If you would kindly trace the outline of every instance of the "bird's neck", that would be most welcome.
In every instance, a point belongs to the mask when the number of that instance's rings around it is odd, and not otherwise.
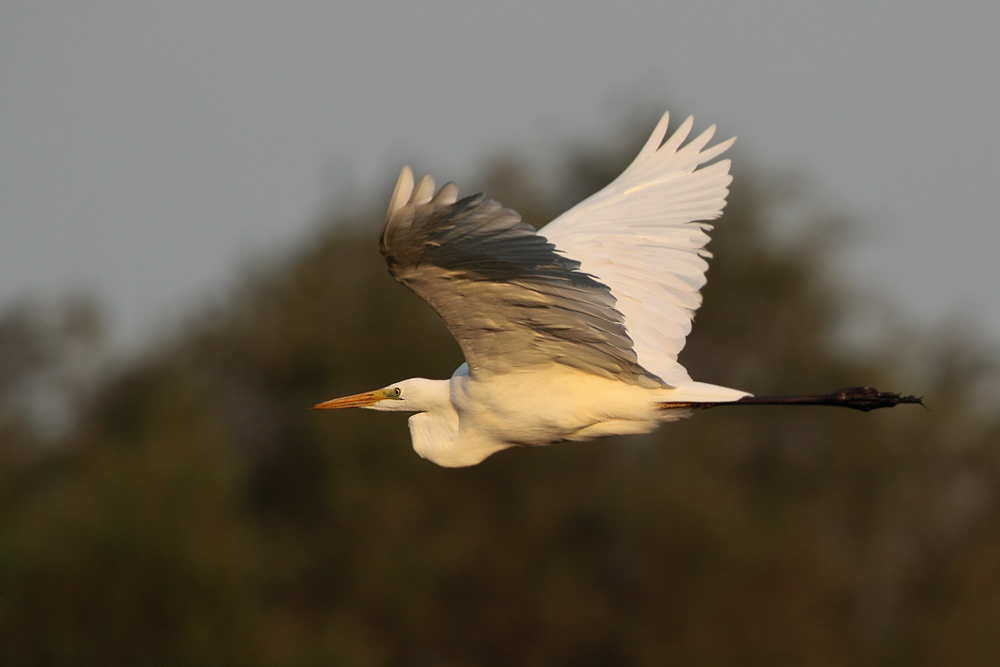
[[[411,410],[421,412],[437,412],[441,410],[455,411],[451,401],[450,380],[434,380],[422,378],[412,378],[399,383],[403,388],[403,394]]]

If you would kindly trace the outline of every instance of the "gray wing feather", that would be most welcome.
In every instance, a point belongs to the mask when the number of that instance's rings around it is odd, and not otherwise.
[[[663,382],[640,366],[610,288],[579,270],[580,264],[556,252],[554,245],[521,220],[519,214],[477,194],[457,201],[457,188],[450,182],[433,196],[433,181],[426,175],[414,189],[412,173],[405,167],[392,198],[379,245],[393,276],[428,302],[440,315],[460,345],[472,373],[497,373],[554,363],[636,384],[658,386]]]

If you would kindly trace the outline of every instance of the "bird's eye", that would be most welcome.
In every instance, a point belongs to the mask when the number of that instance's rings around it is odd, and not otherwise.
[[[401,390],[398,386],[392,390],[392,392],[393,396],[398,397],[401,395]]]

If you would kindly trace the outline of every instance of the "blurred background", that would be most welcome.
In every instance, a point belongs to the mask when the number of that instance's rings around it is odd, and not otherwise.
[[[1000,662],[1000,317],[996,169],[1000,10],[987,3],[718,2],[506,3],[480,9],[457,3],[176,3],[147,7],[101,0],[87,4],[4,4],[0,10],[0,657],[3,664],[464,665],[980,665]],[[664,109],[696,116],[696,131],[718,122],[720,139],[736,134],[731,202],[715,228],[706,299],[682,358],[694,378],[765,394],[825,391],[858,384],[924,395],[928,406],[864,414],[816,409],[711,411],[644,436],[503,452],[472,469],[441,470],[413,454],[404,415],[310,413],[314,402],[416,376],[446,378],[461,361],[460,351],[432,310],[387,275],[376,241],[386,202],[402,163],[499,199],[537,227],[611,180],[630,161]]]

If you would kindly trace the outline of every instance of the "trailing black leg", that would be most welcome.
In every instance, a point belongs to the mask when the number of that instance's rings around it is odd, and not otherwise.
[[[748,396],[736,401],[724,402],[668,402],[660,404],[662,408],[693,408],[706,409],[721,406],[754,405],[816,405],[844,407],[865,412],[876,409],[893,407],[900,404],[916,404],[923,405],[921,397],[888,392],[882,392],[870,387],[843,388],[828,394],[793,396]]]

